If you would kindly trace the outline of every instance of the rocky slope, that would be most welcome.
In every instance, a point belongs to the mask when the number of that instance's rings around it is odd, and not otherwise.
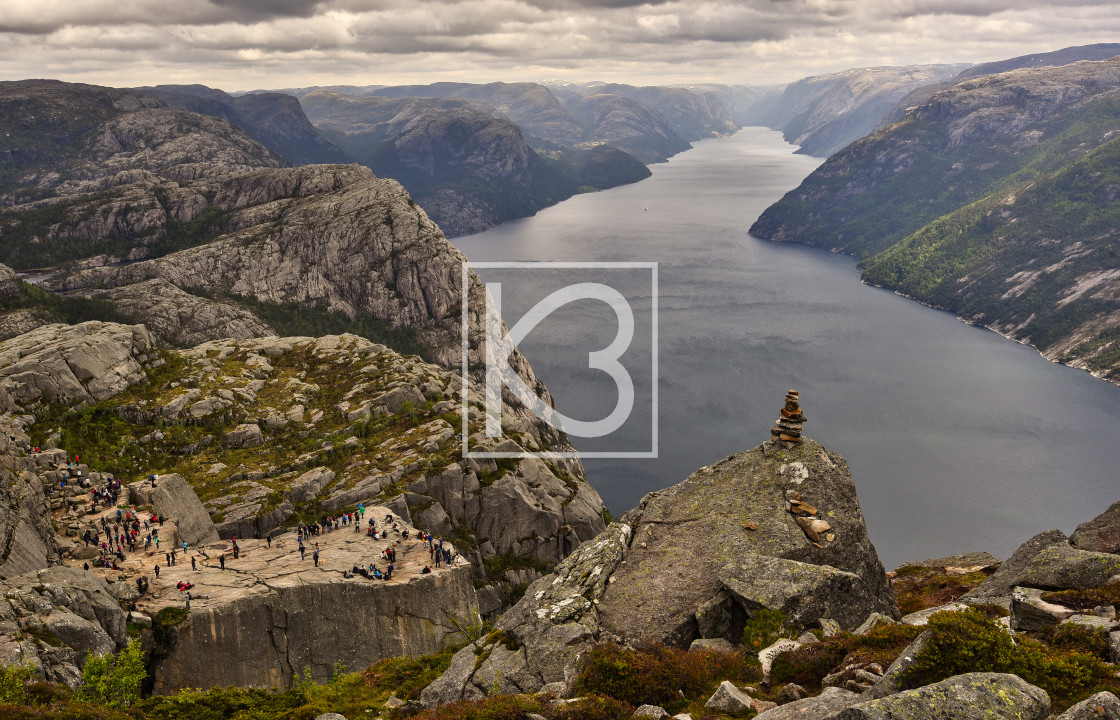
[[[778,98],[768,95],[760,95],[761,124],[780,130],[787,141],[800,146],[798,152],[823,157],[827,157],[871,132],[900,99],[916,88],[948,80],[967,66],[959,65],[919,65],[896,67],[857,68],[837,73],[810,77],[787,85]]]
[[[660,162],[677,153],[689,149],[689,143],[679,135],[666,118],[645,104],[635,99],[617,95],[593,94],[568,101],[566,106],[586,129],[587,134],[594,139],[623,149],[646,163]]]
[[[758,237],[806,242],[863,257],[866,280],[892,288],[1034,345],[1048,358],[1083,367],[1115,381],[1120,377],[1120,356],[1114,347],[1120,316],[1116,285],[1114,137],[1120,92],[1120,60],[1021,70],[970,80],[939,93],[907,113],[905,119],[839,152],[762,215],[750,231]]]
[[[530,692],[552,682],[571,684],[577,658],[595,642],[657,641],[686,648],[699,637],[740,642],[744,624],[758,610],[782,611],[797,629],[809,629],[823,617],[853,629],[874,612],[898,618],[896,598],[868,537],[845,460],[810,440],[797,445],[773,441],[700,470],[678,485],[652,494],[561,563],[556,572],[533,583],[522,600],[498,620],[496,633],[458,652],[446,673],[423,692],[422,701],[429,705],[483,697],[495,685],[505,692]]]
[[[222,118],[242,129],[265,146],[296,165],[319,163],[345,163],[353,161],[346,153],[321,137],[304,113],[298,101],[289,94],[279,93],[255,93],[238,96],[232,96],[220,90],[200,85],[160,85],[160,86],[136,88],[138,92],[160,98],[172,108]]]
[[[466,539],[478,569],[484,557],[508,556],[537,567],[557,562],[603,527],[603,504],[583,478],[579,460],[463,460],[459,438],[462,426],[458,375],[354,336],[213,341],[189,350],[157,353],[144,327],[89,323],[78,326],[51,325],[0,344],[0,385],[20,406],[42,417],[30,430],[34,444],[45,444],[55,433],[93,463],[120,476],[174,473],[186,477],[211,514],[222,537],[262,537],[298,522],[377,500],[396,500],[399,514],[430,531]],[[532,422],[526,411],[507,406],[504,415],[506,449],[562,447],[546,426]],[[473,388],[468,422],[472,436],[478,432],[481,390]],[[81,416],[64,413],[52,402],[88,404]],[[495,446],[499,441],[474,436],[471,448]]]

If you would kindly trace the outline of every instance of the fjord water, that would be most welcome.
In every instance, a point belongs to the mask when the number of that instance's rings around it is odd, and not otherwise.
[[[1033,534],[1056,527],[1068,533],[1120,498],[1120,389],[1083,372],[1050,363],[1033,350],[886,291],[861,284],[854,259],[798,244],[771,243],[750,237],[746,230],[766,207],[798,184],[821,161],[796,154],[776,132],[750,127],[729,138],[705,140],[653,170],[653,177],[632,185],[576,197],[525,219],[454,241],[472,261],[634,261],[659,263],[659,457],[655,459],[585,459],[588,477],[615,515],[636,505],[645,493],[677,483],[697,469],[766,440],[787,388],[799,389],[807,418],[805,434],[848,458],[872,540],[886,565],[979,549],[1005,557]],[[613,316],[573,307],[539,325],[520,346],[564,413],[587,420],[605,416],[615,404],[614,383],[586,369],[587,353],[614,337]],[[516,272],[480,269],[480,276],[503,281],[504,314],[511,322],[534,301],[519,304]],[[531,297],[540,279],[524,272],[520,296]],[[579,450],[608,449],[610,445],[572,438]]]

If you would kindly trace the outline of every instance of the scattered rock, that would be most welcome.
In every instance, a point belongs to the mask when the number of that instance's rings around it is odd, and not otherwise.
[[[1081,702],[1074,705],[1058,716],[1056,720],[1120,720],[1120,700],[1112,692],[1100,692]]]
[[[395,709],[400,707],[404,705],[405,703],[394,695],[391,695],[385,702],[385,706],[390,709]]]
[[[758,653],[758,657],[761,664],[764,680],[769,677],[774,659],[780,654],[798,649],[801,645],[795,641],[788,639],[779,639],[771,645],[765,648]]]
[[[1110,654],[1110,661],[1115,664],[1120,664],[1120,631],[1114,631],[1109,633]]]
[[[955,602],[951,602],[943,605],[914,612],[907,615],[902,618],[902,623],[914,626],[923,626],[927,625],[931,616],[938,612],[955,612],[969,609],[970,606],[963,603]]]
[[[247,423],[238,425],[224,435],[223,442],[225,445],[236,448],[247,448],[258,447],[264,443],[264,439],[259,425],[255,423]]]
[[[726,714],[740,713],[752,708],[752,698],[737,688],[729,681],[724,680],[713,695],[706,701],[705,708]]]
[[[646,704],[639,707],[635,710],[632,717],[637,718],[650,718],[653,720],[662,720],[669,717],[669,713],[659,706]]]
[[[881,624],[894,625],[899,623],[895,619],[876,612],[869,615],[859,627],[852,632],[857,635],[866,635]]]
[[[901,691],[899,680],[902,673],[912,665],[916,656],[924,649],[931,636],[930,631],[927,630],[920,635],[905,648],[883,674],[881,678],[862,695],[864,699],[873,699],[885,697]]]
[[[158,484],[151,494],[151,503],[156,513],[174,520],[177,525],[179,536],[177,544],[187,542],[190,546],[203,545],[220,540],[218,532],[210,516],[194,491],[182,476],[177,474],[160,475]]]
[[[1015,587],[1012,594],[1010,627],[1016,631],[1036,630],[1049,626],[1054,626],[1076,614],[1075,610],[1042,600],[1044,591],[1032,588]]]
[[[348,720],[344,716],[338,713],[330,712],[332,713],[326,713],[316,716],[314,720]]]
[[[781,688],[775,697],[779,704],[787,704],[791,702],[805,698],[807,694],[803,687],[795,683],[789,683]]]
[[[756,716],[756,720],[822,720],[833,717],[837,713],[860,701],[861,696],[857,693],[845,689],[834,687],[826,687],[819,696],[799,699],[766,711]]]

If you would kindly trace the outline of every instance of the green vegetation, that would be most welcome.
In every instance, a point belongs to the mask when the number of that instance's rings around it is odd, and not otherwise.
[[[306,336],[317,337],[350,333],[384,345],[404,355],[416,355],[429,361],[432,356],[432,349],[422,342],[414,328],[398,328],[364,311],[358,311],[353,319],[341,311],[329,311],[322,301],[312,306],[268,303],[244,296],[217,297],[195,289],[187,289],[193,294],[235,304],[247,309],[274,329],[280,336]]]
[[[915,655],[914,662],[899,678],[905,688],[918,687],[966,672],[996,672],[1013,673],[1047,691],[1057,712],[1100,691],[1120,691],[1120,680],[1113,675],[1110,667],[1099,658],[1100,642],[1083,631],[1065,631],[1051,635],[1052,645],[1025,636],[1013,641],[1011,635],[983,614],[971,609],[963,612],[933,614],[928,626],[931,634],[923,649]]]
[[[19,280],[19,292],[9,297],[0,298],[0,312],[7,312],[24,309],[34,310],[40,313],[47,321],[76,324],[90,320],[99,320],[113,322],[130,323],[132,320],[118,313],[112,303],[102,299],[77,296],[63,296],[55,295],[39,287]]]
[[[905,625],[881,625],[862,636],[849,633],[843,633],[780,655],[774,661],[772,667],[772,687],[779,687],[791,681],[816,692],[822,688],[822,680],[837,669],[851,664],[876,662],[885,668],[922,632],[922,628]]]
[[[1120,377],[1120,331],[1114,321],[1101,322],[1120,309],[1120,300],[1114,292],[1088,292],[1070,298],[1071,288],[1093,273],[1120,268],[1120,139],[1115,136],[1120,99],[1108,94],[1032,125],[1037,142],[1017,142],[1027,133],[951,142],[948,123],[940,119],[907,119],[884,133],[861,141],[833,156],[816,172],[762,215],[751,231],[766,238],[776,234],[828,248],[839,248],[860,258],[865,282],[887,287],[986,325],[995,325],[1043,351],[1074,336],[1080,341],[1057,359],[1083,362],[1088,368],[1113,379]]]
[[[34,675],[34,668],[29,665],[5,665],[0,667],[0,704],[13,705],[23,705],[29,701],[28,691],[27,687]]]
[[[757,652],[771,645],[779,639],[796,637],[797,633],[795,629],[787,625],[788,618],[782,611],[761,609],[754,612],[745,625],[742,635],[743,644],[752,651]]]
[[[111,708],[120,709],[127,709],[140,699],[141,687],[147,675],[144,664],[144,653],[138,640],[132,639],[125,648],[115,655],[110,654],[89,656],[83,666],[82,675],[83,682],[82,697],[88,701]]]

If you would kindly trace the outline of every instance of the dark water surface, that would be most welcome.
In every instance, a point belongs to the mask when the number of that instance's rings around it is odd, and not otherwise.
[[[987,550],[1003,558],[1034,533],[1056,527],[1068,533],[1120,498],[1120,388],[1041,358],[1035,351],[891,293],[861,284],[853,259],[806,246],[770,243],[750,237],[746,231],[762,210],[800,182],[820,161],[795,154],[777,132],[749,127],[731,138],[704,141],[665,164],[653,166],[653,177],[636,184],[573,198],[529,218],[454,241],[472,261],[634,261],[659,263],[659,458],[585,461],[588,477],[615,515],[634,506],[644,493],[676,483],[698,468],[765,441],[787,388],[800,389],[807,435],[845,456],[851,466],[871,536],[885,565],[972,550]],[[614,384],[587,375],[586,364],[586,338],[602,334],[595,310],[573,306],[530,334],[520,347],[558,401],[559,410],[587,419],[603,417],[615,404]],[[516,273],[482,269],[483,279],[502,278],[505,315],[517,309]],[[605,448],[599,441],[575,441],[580,450]],[[527,295],[540,281],[529,273],[522,279]]]

